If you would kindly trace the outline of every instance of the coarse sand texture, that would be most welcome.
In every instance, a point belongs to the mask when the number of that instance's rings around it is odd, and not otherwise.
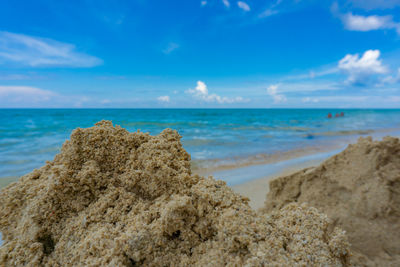
[[[309,168],[286,177],[282,177],[271,181],[265,207],[267,213],[279,209],[289,203],[305,203],[328,215],[334,222],[331,226],[338,226],[345,230],[355,255],[356,263],[369,266],[400,266],[400,139],[388,136],[381,141],[374,141],[370,138],[360,138],[356,144],[350,145],[342,152],[332,157],[316,168]]]
[[[43,167],[24,176],[0,192],[0,230],[3,234],[4,243],[0,250],[0,266],[296,266],[349,266],[352,259],[346,235],[338,228],[333,229],[326,215],[304,205],[291,204],[282,209],[266,214],[258,214],[249,207],[247,199],[233,192],[224,182],[191,174],[190,165],[190,155],[183,149],[177,132],[167,129],[155,136],[140,132],[132,133],[107,121],[101,121],[91,128],[74,130],[69,141],[65,142],[60,153]]]

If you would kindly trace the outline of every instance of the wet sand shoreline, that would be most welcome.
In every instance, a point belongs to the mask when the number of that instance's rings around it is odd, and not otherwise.
[[[266,196],[269,191],[269,182],[277,178],[285,176],[290,175],[303,169],[317,166],[323,162],[327,158],[321,159],[315,160],[311,160],[304,162],[301,164],[295,164],[278,172],[276,172],[268,176],[253,180],[237,185],[231,186],[234,191],[250,199],[249,203],[252,209],[257,210],[263,207],[266,199]]]

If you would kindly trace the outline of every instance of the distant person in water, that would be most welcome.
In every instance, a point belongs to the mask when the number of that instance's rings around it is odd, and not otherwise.
[[[335,118],[342,117],[344,117],[344,112],[339,112],[341,113],[336,113],[335,116]],[[333,118],[332,114],[330,113],[328,113],[327,118]]]

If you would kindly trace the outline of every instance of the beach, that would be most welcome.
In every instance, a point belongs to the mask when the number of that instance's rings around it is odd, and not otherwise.
[[[267,215],[257,213],[248,206],[248,198],[236,193],[223,181],[192,174],[190,156],[183,148],[180,135],[175,131],[167,129],[155,136],[139,132],[131,133],[118,126],[114,127],[110,121],[100,121],[93,128],[75,129],[54,160],[24,176],[3,190],[0,199],[0,229],[5,242],[0,248],[0,263],[4,265],[21,265],[25,262],[35,265],[62,266],[68,263],[78,265],[84,263],[114,266],[130,266],[134,265],[155,266],[168,262],[172,266],[261,266],[266,262],[273,265],[313,264],[318,265],[351,265],[352,259],[345,234],[341,229],[329,230],[331,223],[324,214],[311,207],[293,204]],[[295,225],[299,221],[305,225]]]
[[[325,159],[343,149],[343,143],[336,143],[335,145],[320,147],[315,146],[288,151],[280,153],[264,154],[258,154],[248,157],[244,156],[240,157],[225,159],[198,160],[194,159],[194,165],[192,157],[192,169],[194,173],[204,176],[213,176],[217,179],[226,181],[229,186],[236,192],[250,199],[249,205],[256,210],[262,207],[264,204],[270,181],[280,176],[289,174],[310,166],[316,166]],[[19,177],[6,177],[0,178],[0,188],[4,188],[11,183],[18,181]],[[3,240],[0,240],[1,245]]]
[[[237,191],[250,198],[252,207],[258,208],[263,204],[268,187],[268,180],[311,166],[315,166],[331,156],[341,151],[350,143],[354,143],[361,136],[372,136],[380,140],[385,135],[400,136],[400,109],[382,110],[343,109],[344,117],[330,119],[325,116],[333,110],[281,109],[272,110],[260,109],[229,110],[225,109],[174,109],[170,110],[150,109],[29,109],[1,109],[0,114],[0,187],[3,187],[23,175],[39,167],[59,153],[62,143],[69,138],[70,132],[77,127],[85,128],[90,126],[100,119],[108,119],[132,132],[140,131],[158,135],[165,127],[177,130],[182,137],[182,144],[191,156],[191,167],[193,172],[203,176],[211,175],[225,181]]]
[[[397,235],[400,225],[392,222],[398,221],[398,180],[400,141],[394,137],[378,138],[387,131],[375,131],[376,138],[362,137],[344,146],[339,141],[324,147],[314,146],[274,153],[232,158],[228,160],[203,160],[195,163],[180,141],[182,137],[176,130],[166,129],[154,136],[137,131],[132,133],[103,119],[92,127],[75,129],[53,160],[25,175],[1,191],[0,227],[5,244],[0,247],[0,263],[44,262],[49,266],[63,262],[90,263],[126,265],[139,263],[145,265],[160,264],[168,259],[174,265],[203,265],[210,262],[214,265],[259,265],[265,262],[280,265],[318,265],[322,264],[344,266],[398,263],[398,243],[390,236]],[[363,232],[357,225],[374,225],[374,231]],[[381,230],[382,224],[389,232]],[[379,247],[373,246],[378,239]],[[23,255],[22,251],[31,251]]]
[[[326,160],[344,150],[348,145],[356,143],[358,139],[354,139],[348,144],[338,144],[335,146],[304,149],[300,151],[292,151],[291,153],[275,155],[267,160],[261,161],[253,161],[249,159],[242,164],[230,165],[226,165],[216,168],[203,170],[200,174],[207,176],[212,175],[217,179],[225,180],[232,188],[236,192],[251,199],[249,203],[252,208],[257,210],[265,206],[266,196],[269,191],[269,183],[273,180],[284,176],[288,176],[304,169],[315,167],[321,164]],[[385,135],[383,134],[376,134],[374,139],[381,140]],[[392,136],[400,137],[396,131]]]
[[[233,224],[218,227],[223,233],[228,226],[233,230],[225,238],[235,236],[235,228],[242,224],[240,217],[257,216],[248,231],[271,231],[290,236],[294,230],[286,227],[266,230],[264,211],[271,181],[289,176],[306,168],[320,166],[323,162],[345,150],[351,144],[355,144],[360,137],[373,136],[376,141],[388,135],[400,137],[400,110],[345,110],[345,117],[330,119],[326,117],[327,110],[8,110],[0,110],[0,154],[0,188],[18,180],[18,184],[9,187],[9,198],[33,199],[29,209],[42,210],[31,218],[45,216],[41,220],[47,220],[53,216],[52,210],[61,212],[56,216],[85,222],[88,216],[98,216],[98,211],[86,205],[114,205],[111,195],[122,194],[119,190],[135,192],[135,196],[124,196],[134,205],[143,198],[147,204],[157,209],[170,205],[170,211],[154,211],[158,214],[164,212],[166,217],[158,225],[165,247],[176,247],[169,242],[184,231],[188,233],[187,224],[178,221],[194,212],[202,225],[205,216],[200,206],[186,211],[186,203],[199,201],[196,196],[218,198],[222,194],[238,205]],[[272,210],[274,225],[280,220],[307,220],[311,219],[317,232],[336,240],[328,244],[321,236],[302,228],[305,241],[314,236],[309,248],[312,254],[318,255],[324,251],[348,251],[346,238],[342,232],[331,232],[331,221],[318,211],[296,204],[284,210]],[[135,138],[153,136],[157,141],[172,135],[179,149],[167,148],[171,156],[154,161],[165,148],[154,143],[152,148],[144,146],[134,164],[126,160],[125,150],[135,150]],[[82,227],[81,231],[86,232],[90,241],[100,242],[93,231],[72,221],[61,230],[49,222],[49,226],[54,233],[62,231],[65,241],[57,240],[66,247],[71,234],[68,229]],[[95,128],[88,128],[93,121],[103,117],[115,120],[117,133],[108,134]],[[44,246],[43,257],[51,264],[53,259],[46,256],[53,249],[54,238],[47,235],[39,235],[37,246]],[[272,260],[281,252],[271,251],[271,255],[264,255],[263,243],[254,239],[252,244],[263,251],[250,253],[255,257]],[[212,183],[191,189],[191,184],[182,187],[181,179],[188,174],[195,183]],[[311,258],[324,263],[332,263],[338,260],[337,255],[326,252],[329,257],[316,256]],[[294,240],[287,240],[299,254],[305,253],[303,245]],[[12,235],[12,226],[3,225],[2,236],[6,240]],[[222,209],[220,214],[215,214],[205,220],[219,225],[218,217],[225,216]],[[119,177],[115,185],[106,186],[110,172]],[[122,185],[121,189],[111,191],[105,195],[100,188],[111,186]],[[103,137],[87,143],[91,136],[82,133],[94,131]],[[65,206],[59,199],[81,199],[71,206]],[[117,215],[112,216],[113,220],[125,220],[121,210],[112,208]],[[134,238],[146,238],[148,245],[152,242],[154,231]],[[127,221],[114,224],[118,227],[132,221],[142,224],[135,215]],[[109,235],[107,223],[99,219],[100,229]],[[208,237],[210,229],[203,225],[197,231]],[[157,261],[144,252],[139,258],[150,262]],[[169,200],[169,190],[180,194],[176,200]],[[116,131],[107,122],[100,125],[110,132]],[[218,209],[218,202],[209,202],[208,210]],[[199,242],[191,237],[193,233],[185,237],[193,246]],[[186,262],[180,253],[188,248],[182,248],[176,262]],[[165,203],[153,203],[160,193]],[[73,173],[79,183],[78,187],[67,173]],[[27,218],[14,218],[24,227]],[[25,183],[25,193],[19,196],[19,187]],[[223,248],[229,246],[218,238],[217,243]],[[91,257],[88,250],[82,250],[82,257]],[[176,167],[184,166],[180,175],[176,176]],[[203,259],[193,257],[191,263],[201,263]],[[138,173],[130,168],[140,168],[143,174],[137,177]],[[290,260],[290,255],[285,254],[277,258]],[[70,214],[71,209],[83,210],[77,214]],[[27,244],[36,237],[25,236]],[[127,174],[121,176],[118,168],[123,168]],[[224,258],[225,263],[232,261],[219,255],[215,260]],[[276,239],[270,239],[272,245],[279,246]],[[210,187],[221,188],[222,192],[215,192]],[[173,190],[169,183],[176,183],[177,188]],[[73,167],[79,162],[87,162],[79,167]],[[87,142],[85,155],[80,153]],[[103,260],[108,258],[91,251]],[[114,158],[109,162],[102,162],[110,156]],[[45,206],[55,202],[56,208]],[[238,257],[238,261],[243,263],[247,259]],[[63,144],[73,150],[61,149]],[[162,141],[171,146],[171,140]],[[8,215],[12,210],[2,210]],[[182,147],[186,152],[180,156]],[[149,185],[144,178],[152,180]],[[75,140],[73,145],[66,140]],[[98,152],[104,155],[97,159]],[[324,249],[314,250],[321,245]],[[164,174],[158,174],[159,167]],[[126,236],[119,236],[127,242]],[[211,256],[214,250],[207,250]],[[177,137],[170,129],[176,130]],[[137,208],[143,210],[142,203]],[[165,189],[156,189],[162,185]],[[114,244],[115,249],[122,248]],[[133,251],[142,251],[141,247]],[[42,172],[43,178],[38,178]]]
[[[268,176],[249,181],[242,184],[232,186],[233,190],[238,193],[249,198],[250,200],[249,205],[255,210],[262,208],[265,204],[266,196],[269,191],[269,183],[273,180],[282,176],[286,176],[292,174],[305,168],[317,166],[323,162],[321,158],[320,160],[311,160],[297,164],[290,165],[286,168],[276,172]]]

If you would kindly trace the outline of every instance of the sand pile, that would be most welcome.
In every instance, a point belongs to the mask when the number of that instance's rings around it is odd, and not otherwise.
[[[276,179],[270,183],[270,191],[267,196],[265,211],[269,212],[280,208],[289,203],[295,202],[308,204],[327,214],[334,222],[333,226],[339,226],[345,230],[354,251],[359,254],[358,263],[370,266],[400,266],[400,142],[399,138],[387,137],[380,142],[374,141],[370,138],[360,138],[357,144],[350,145],[344,151],[329,159],[318,167],[306,169],[289,176]]]
[[[191,174],[189,154],[182,148],[179,135],[174,131],[167,129],[156,137],[143,133],[130,133],[119,127],[113,127],[111,122],[103,121],[88,129],[76,129],[53,161],[23,177],[3,190],[0,195],[0,229],[6,242],[0,249],[0,266],[22,265],[41,266],[195,266],[253,266],[272,265],[288,266],[296,264],[348,266],[351,258],[346,237],[339,228],[332,230],[327,217],[313,208],[292,204],[278,211],[258,216],[248,205],[248,199],[234,193],[224,182]]]

